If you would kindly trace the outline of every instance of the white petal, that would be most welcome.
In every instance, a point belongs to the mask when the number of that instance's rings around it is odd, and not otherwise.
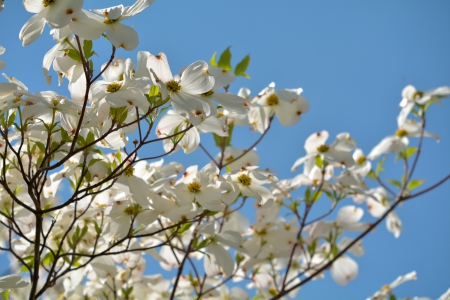
[[[69,24],[72,18],[73,14],[81,10],[83,5],[83,0],[73,0],[69,1],[56,1],[45,9],[48,11],[45,18],[49,25],[53,28],[61,28]]]
[[[322,145],[324,145],[329,136],[328,132],[324,130],[325,131],[318,132],[313,134],[309,136],[305,142],[305,143],[304,147],[307,153],[317,153],[317,148]]]
[[[131,6],[126,7],[124,8],[122,13],[121,20],[123,20],[135,15],[141,12],[146,8],[151,5],[154,1],[155,0],[138,0]]]
[[[173,78],[168,62],[167,56],[163,53],[162,52],[157,55],[150,55],[148,59],[147,65],[148,69],[152,69],[158,78],[160,80],[164,83],[169,82],[167,81],[173,80]],[[151,76],[152,80],[156,85],[157,81],[156,78],[151,73],[152,77]]]
[[[350,280],[352,280],[356,278],[358,274],[358,266],[356,262],[352,259],[346,256],[342,256],[335,261],[332,266],[331,270],[331,274],[334,280],[340,285],[344,285],[348,284]]]
[[[362,217],[364,213],[363,209],[359,208],[355,206],[344,206],[339,210],[337,218],[337,221],[344,223],[357,223]]]
[[[35,15],[26,22],[22,28],[19,34],[20,41],[21,39],[22,41],[22,45],[25,46],[29,45],[33,42],[41,35],[44,28],[45,24],[46,23],[44,18],[45,14],[45,11],[41,11],[41,12]]]
[[[182,87],[183,92],[191,94],[200,94],[205,93],[211,90],[214,85],[214,80],[213,76],[209,75],[208,68],[208,64],[203,61],[197,61],[188,66],[184,71],[181,77],[180,83]]]
[[[250,108],[250,104],[243,98],[230,93],[216,93],[211,96],[215,101],[216,101],[220,103],[223,107],[229,111],[234,112],[240,114],[246,114],[248,113]]]
[[[117,48],[121,47],[128,51],[134,50],[139,44],[138,35],[136,31],[132,28],[128,26],[122,24],[118,22],[109,25],[106,31],[106,34],[111,43]]]
[[[228,127],[224,122],[219,119],[215,117],[211,116],[198,125],[197,124],[196,128],[206,132],[212,132],[217,134],[217,135],[225,137],[228,136]]]
[[[45,9],[41,0],[23,0],[23,4],[26,10],[31,13],[38,13]]]
[[[94,40],[98,39],[105,30],[107,26],[103,22],[103,18],[90,12],[82,10],[72,14],[72,20],[69,24],[70,29],[77,35],[81,37],[86,40]]]

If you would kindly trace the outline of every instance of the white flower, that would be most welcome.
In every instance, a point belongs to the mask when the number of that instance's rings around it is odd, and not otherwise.
[[[295,171],[298,166],[309,160],[314,159],[317,155],[321,156],[323,160],[338,168],[346,167],[348,168],[354,165],[355,161],[349,151],[350,151],[356,148],[356,144],[354,140],[350,138],[349,133],[342,133],[337,136],[335,141],[329,146],[325,144],[325,143],[329,136],[328,131],[321,131],[308,137],[305,143],[304,147],[307,153],[307,155],[297,160],[292,167],[292,171]]]
[[[402,276],[400,276],[390,284],[389,285],[385,285],[377,292],[371,297],[367,298],[367,300],[387,300],[391,294],[393,289],[403,283],[409,281],[413,280],[417,280],[416,272],[414,271]]]
[[[281,124],[285,126],[290,126],[294,125],[300,121],[301,115],[309,111],[309,103],[303,96],[299,96],[303,89],[283,90],[274,90],[275,84],[272,83],[253,101],[261,105],[262,105],[267,117],[273,116],[273,114],[276,114]]]
[[[121,47],[129,51],[134,50],[137,46],[139,42],[138,39],[138,35],[133,28],[122,24],[120,22],[133,16],[143,11],[144,9],[152,4],[155,0],[139,0],[131,6],[125,7],[121,5],[116,6],[104,9],[96,9],[91,11],[104,16],[103,24],[101,27],[106,34],[110,42],[117,48]]]
[[[346,285],[352,280],[356,278],[358,274],[358,265],[354,260],[347,256],[341,256],[334,262],[331,268],[331,274],[333,279],[340,285]]]
[[[173,76],[170,69],[166,55],[163,53],[156,55],[150,55],[148,61],[148,65],[153,83],[159,87],[163,98],[165,98],[170,94],[171,104],[176,113],[188,119],[191,124],[197,125],[204,121],[208,116],[215,115],[217,110],[216,105],[208,98],[200,95],[211,90],[214,85],[214,78],[208,73],[208,64],[203,61],[197,61],[188,66],[183,72],[181,76]]]
[[[397,119],[399,127],[406,121],[407,117],[412,110],[416,104],[423,105],[433,99],[439,104],[439,98],[444,97],[450,94],[450,87],[446,86],[442,87],[426,92],[418,91],[413,85],[407,85],[402,91],[402,99],[399,105],[402,109]]]

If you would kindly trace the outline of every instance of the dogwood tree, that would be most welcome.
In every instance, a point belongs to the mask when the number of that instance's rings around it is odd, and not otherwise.
[[[43,76],[48,84],[55,82],[68,88],[65,94],[48,90],[32,91],[17,77],[8,76],[7,62],[0,60],[5,80],[0,83],[0,215],[1,250],[9,253],[12,275],[0,278],[1,298],[40,299],[248,299],[287,299],[296,297],[300,287],[311,281],[331,276],[337,284],[344,285],[358,276],[358,257],[364,254],[362,239],[382,223],[397,238],[404,228],[395,208],[440,186],[450,179],[450,174],[426,185],[415,172],[423,151],[423,139],[440,139],[426,128],[428,111],[450,94],[450,87],[445,86],[426,91],[408,84],[401,92],[397,129],[380,141],[374,141],[373,149],[361,149],[347,131],[334,138],[325,130],[311,134],[304,143],[304,150],[292,164],[293,178],[285,179],[276,177],[276,158],[272,162],[273,169],[259,169],[260,159],[255,148],[273,126],[297,126],[310,107],[301,87],[280,90],[273,82],[256,94],[243,86],[236,95],[229,91],[237,76],[248,77],[249,55],[232,68],[230,47],[208,60],[190,62],[181,70],[171,70],[168,56],[163,53],[150,53],[142,49],[134,59],[126,57],[127,51],[139,48],[139,31],[120,22],[151,8],[152,0],[139,0],[130,6],[121,5],[102,9],[84,8],[83,0],[23,0],[24,9],[32,14],[18,34],[23,46],[33,44],[48,25],[56,42],[43,57]],[[161,158],[178,151],[202,151],[211,161],[205,165],[166,162]],[[388,155],[394,155],[404,168],[399,180],[386,181],[383,176],[383,166]],[[247,127],[261,135],[248,148],[234,148],[233,133]],[[368,299],[392,299],[395,286],[417,277],[414,272],[398,278]],[[106,61],[100,61],[95,46],[99,39],[110,41],[111,50]],[[328,203],[328,208],[317,217],[310,217],[311,210],[319,203]],[[200,140],[213,136],[217,149],[207,149]],[[252,218],[242,212],[249,204],[253,206]],[[361,221],[366,212],[374,218],[370,223]],[[60,186],[70,186],[70,192],[60,192]],[[448,291],[440,299],[449,299]]]

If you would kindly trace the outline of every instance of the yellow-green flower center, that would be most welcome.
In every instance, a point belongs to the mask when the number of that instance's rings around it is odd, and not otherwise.
[[[169,81],[165,84],[167,89],[171,92],[178,92],[182,88],[180,84],[176,81],[175,80],[171,80]]]
[[[362,165],[365,161],[366,163],[367,158],[364,156],[359,157],[356,161],[356,162],[358,165]]]
[[[112,93],[117,91],[120,90],[121,86],[122,86],[121,84],[117,82],[112,82],[114,83],[109,84],[106,89],[107,92]]]
[[[242,174],[237,178],[240,183],[244,186],[246,186],[246,187],[251,185],[252,180],[249,176],[245,174]]]
[[[130,165],[125,169],[125,170],[123,174],[127,177],[131,177],[134,173],[134,167]]]
[[[129,206],[125,208],[124,213],[128,215],[134,215],[135,213],[135,207],[131,206]]]
[[[214,91],[212,90],[209,91],[204,93],[201,95],[208,96],[212,96],[214,93]]]
[[[187,187],[189,191],[193,193],[197,193],[201,191],[201,187],[200,183],[199,183],[195,181],[191,183]]]
[[[277,95],[273,94],[272,94],[268,96],[266,100],[266,105],[271,106],[275,106],[279,104],[279,99]]]
[[[317,149],[317,151],[321,153],[328,152],[330,147],[329,146],[324,144],[324,145],[319,146]]]
[[[399,129],[397,130],[395,135],[398,137],[404,137],[408,135],[408,132],[404,129]]]
[[[424,93],[425,92],[420,91],[416,91],[413,95],[412,98],[415,99],[419,99],[423,97]]]
[[[48,7],[48,6],[53,4],[57,1],[55,0],[43,0],[42,3],[42,4],[44,7]]]

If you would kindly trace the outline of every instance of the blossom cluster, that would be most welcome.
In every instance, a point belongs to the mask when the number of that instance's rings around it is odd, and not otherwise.
[[[154,0],[139,0],[128,8],[121,5],[104,9],[83,10],[83,0],[71,1],[24,0],[25,10],[35,14],[23,27],[19,35],[25,47],[36,40],[49,24],[56,45],[44,55],[43,70],[47,83],[51,84],[53,71],[57,74],[58,84],[68,83],[69,97],[53,91],[32,92],[19,79],[5,75],[6,82],[0,83],[0,221],[1,249],[11,252],[13,272],[20,273],[32,284],[25,284],[17,274],[5,279],[17,297],[53,299],[248,299],[255,294],[260,299],[279,299],[296,296],[303,282],[324,277],[328,269],[337,284],[345,285],[358,275],[358,265],[354,258],[364,254],[361,238],[375,227],[373,222],[362,222],[364,203],[372,217],[386,219],[387,229],[397,238],[402,230],[402,224],[394,208],[423,182],[411,179],[411,171],[403,181],[394,183],[401,193],[395,194],[383,184],[375,186],[365,180],[380,181],[380,167],[374,168],[372,161],[391,153],[406,161],[419,149],[409,147],[409,137],[439,137],[426,131],[424,115],[429,106],[450,94],[449,86],[422,93],[411,86],[404,88],[397,128],[394,135],[386,137],[365,156],[348,133],[340,133],[332,143],[327,144],[329,133],[324,130],[308,137],[304,146],[306,154],[293,164],[292,171],[303,165],[303,172],[290,179],[278,179],[273,171],[258,168],[259,158],[254,147],[239,149],[232,145],[232,132],[239,126],[245,126],[265,136],[276,116],[282,126],[294,126],[309,109],[309,101],[302,95],[303,89],[276,89],[273,82],[253,97],[248,88],[241,88],[237,94],[230,93],[229,87],[245,70],[232,70],[227,59],[193,62],[174,76],[165,53],[139,52],[136,60],[116,56],[116,51],[137,49],[139,41],[136,29],[120,23],[149,7]],[[200,134],[213,134],[220,153],[214,156],[204,149],[212,161],[205,166],[193,165],[186,167],[176,162],[165,163],[161,158],[181,149],[187,155],[200,147]],[[94,72],[94,41],[103,36],[112,44],[111,59],[103,63],[98,73]],[[326,196],[331,201],[330,211],[317,219],[307,218],[312,206]],[[165,271],[176,269],[177,276],[168,278],[158,272],[149,275],[146,269],[148,255]],[[257,213],[254,222],[240,211],[249,206]],[[161,143],[165,153],[150,156],[153,144]],[[65,186],[70,186],[70,195],[60,192]],[[335,212],[335,221],[325,218]],[[348,232],[361,233],[358,239]],[[0,68],[6,68],[5,62],[0,60]],[[0,56],[6,50],[0,46]]]

